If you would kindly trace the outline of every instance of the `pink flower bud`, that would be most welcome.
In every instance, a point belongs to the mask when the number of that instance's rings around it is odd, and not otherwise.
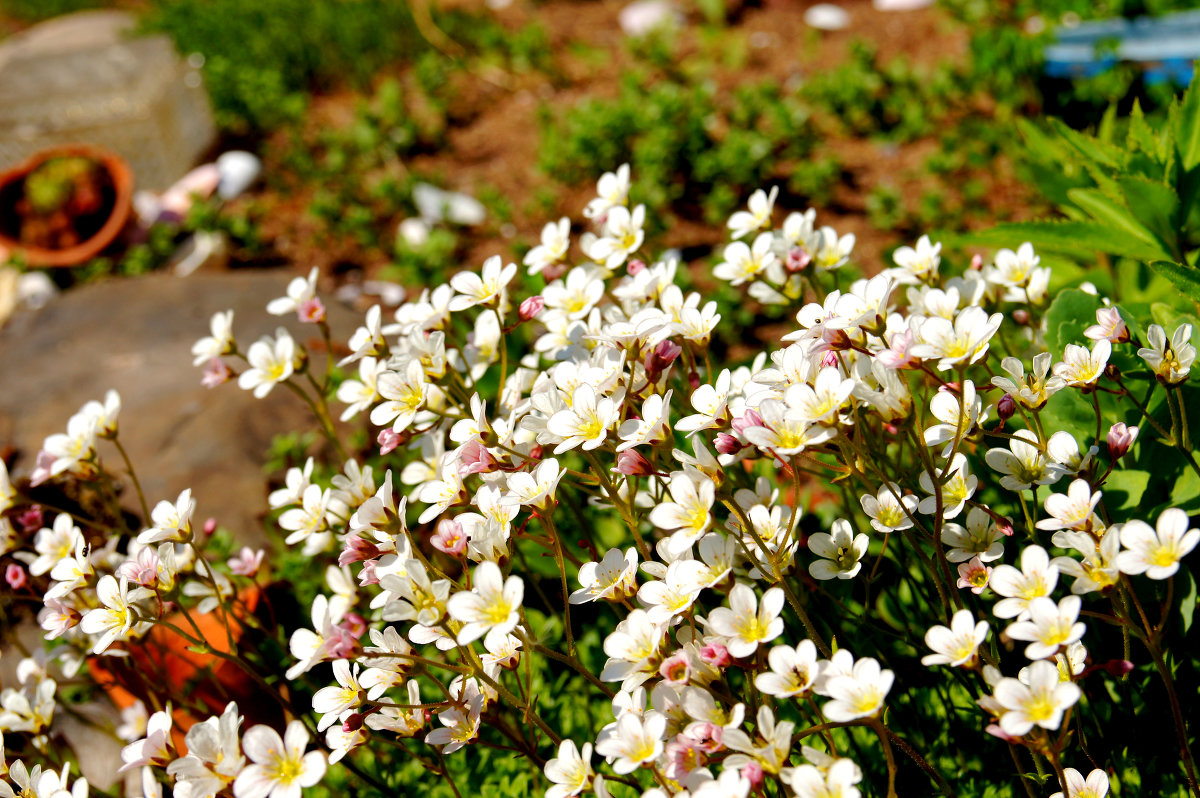
[[[1022,308],[1017,308],[1012,311],[1011,316],[1014,322],[1021,325],[1027,325],[1030,319],[1029,312]]]
[[[802,247],[792,247],[788,253],[785,262],[785,267],[787,271],[793,273],[801,271],[807,267],[811,261],[811,256],[809,252]]]
[[[357,656],[359,652],[358,640],[353,634],[350,628],[340,625],[336,625],[331,628],[330,635],[326,639],[323,646],[325,655],[332,659],[347,659]]]
[[[377,437],[377,442],[380,447],[380,455],[387,455],[398,447],[401,442],[401,435],[391,428],[387,428],[380,431]]]
[[[827,350],[821,355],[820,364],[823,368],[834,367],[838,366],[838,358],[836,352],[832,350]]]
[[[370,585],[378,584],[380,580],[375,571],[377,563],[373,560],[368,560],[363,563],[363,567],[359,575],[359,584],[364,587]]]
[[[1124,422],[1118,422],[1111,427],[1107,435],[1107,442],[1110,458],[1115,461],[1121,458],[1128,452],[1138,435],[1139,427],[1128,427]]]
[[[1104,664],[1104,669],[1111,675],[1119,678],[1131,672],[1134,668],[1134,663],[1128,660],[1120,660],[1114,659]]]
[[[764,778],[764,772],[761,764],[751,759],[740,771],[740,775],[750,781],[752,789],[757,788],[762,782]]]
[[[998,530],[1006,536],[1012,536],[1014,532],[1012,521],[1007,518],[1002,518],[995,522]]]
[[[544,456],[544,448],[539,444],[535,444],[530,450],[527,456],[530,461],[536,462],[542,460]]]
[[[25,586],[27,582],[27,575],[25,569],[17,563],[10,563],[6,566],[5,575],[5,579],[10,588],[14,590],[19,590]]]
[[[218,523],[216,519],[211,517],[206,519],[203,525],[202,529],[204,536],[210,536],[214,534],[218,527]]]
[[[973,255],[969,267],[971,270],[978,271],[982,270],[983,266],[983,259],[981,255],[977,253],[978,254]]]
[[[208,361],[203,370],[201,382],[203,387],[211,389],[229,381],[233,375],[232,371],[226,362],[221,357],[214,357]]]
[[[751,427],[766,426],[764,421],[759,413],[753,409],[747,409],[740,418],[735,418],[731,420],[731,426],[735,432],[742,434]]]
[[[495,459],[487,448],[477,439],[471,439],[464,444],[460,450],[460,460],[458,471],[460,478],[465,478],[473,474],[487,473],[495,470],[497,464]]]
[[[644,359],[644,365],[650,379],[656,379],[664,371],[678,358],[682,351],[681,347],[673,341],[666,340],[659,343],[651,352],[647,353]]]
[[[325,320],[326,316],[326,311],[325,307],[319,298],[313,297],[300,304],[297,309],[297,314],[300,321],[306,323],[319,323]]]
[[[350,714],[341,726],[344,733],[351,734],[357,731],[363,727],[367,713],[363,712],[358,712]]]
[[[634,258],[628,261],[626,269],[628,275],[632,276],[637,274],[646,268],[647,264],[642,260]]]
[[[338,566],[344,566],[356,562],[375,559],[382,553],[376,545],[364,539],[357,534],[351,533],[344,540],[344,547],[338,558]]]
[[[545,307],[545,301],[542,296],[538,295],[529,297],[522,301],[519,307],[519,318],[523,321],[529,321],[536,317]]]
[[[655,473],[652,465],[646,458],[634,449],[627,449],[619,454],[614,472],[628,476],[649,476]]]
[[[692,371],[687,376],[689,387],[692,392],[696,391],[701,385],[700,377],[696,371]]]
[[[718,642],[712,642],[701,647],[699,654],[702,661],[719,668],[725,667],[731,664],[732,660],[726,647],[722,644]]]
[[[17,516],[17,522],[25,533],[33,533],[41,529],[44,523],[44,516],[42,506],[36,505],[32,505]]]
[[[356,640],[361,638],[366,632],[368,628],[365,619],[359,614],[352,612],[347,612],[338,626],[340,628],[350,633]]]
[[[466,552],[468,537],[459,522],[448,519],[443,519],[438,523],[436,531],[431,537],[430,541],[434,548],[446,554],[457,557],[461,556]]]
[[[730,434],[722,432],[717,434],[715,441],[715,447],[719,453],[729,455],[734,455],[742,449],[743,445],[737,438]]]
[[[548,282],[555,280],[567,272],[567,264],[562,262],[557,262],[544,267],[541,273],[544,279]]]
[[[997,403],[997,412],[999,417],[1003,422],[1009,419],[1016,413],[1016,404],[1011,394],[1005,393]]]

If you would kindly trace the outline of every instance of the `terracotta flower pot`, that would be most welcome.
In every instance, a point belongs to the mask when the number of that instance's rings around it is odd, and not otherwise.
[[[87,145],[66,145],[42,150],[20,164],[0,175],[0,247],[22,258],[32,266],[74,266],[93,258],[113,242],[125,226],[130,216],[133,192],[133,174],[127,163],[116,154]],[[19,218],[15,208],[16,201],[23,195],[24,181],[34,170],[51,159],[64,157],[83,157],[98,163],[111,179],[112,189],[111,208],[107,219],[97,231],[76,245],[61,250],[29,245],[20,240]]]

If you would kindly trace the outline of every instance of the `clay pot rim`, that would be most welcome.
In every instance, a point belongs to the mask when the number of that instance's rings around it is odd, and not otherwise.
[[[0,175],[0,185],[6,185],[24,178],[46,161],[62,157],[85,157],[98,163],[107,170],[112,179],[115,192],[114,206],[109,218],[99,231],[86,240],[66,249],[51,249],[29,246],[0,233],[0,246],[21,257],[31,266],[44,267],[76,266],[92,258],[112,243],[127,223],[131,213],[133,192],[133,174],[127,162],[120,156],[108,150],[86,144],[57,145],[38,151],[22,162]]]

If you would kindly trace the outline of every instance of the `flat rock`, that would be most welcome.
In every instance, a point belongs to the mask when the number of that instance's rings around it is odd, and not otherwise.
[[[0,447],[13,446],[21,454],[16,473],[28,473],[45,436],[65,430],[67,421],[88,399],[102,400],[109,387],[119,391],[123,404],[119,419],[121,439],[134,463],[149,503],[174,499],[189,486],[197,502],[197,519],[213,517],[247,545],[261,545],[266,541],[260,519],[267,508],[263,466],[272,437],[284,431],[318,429],[306,406],[292,393],[277,387],[264,401],[230,383],[210,390],[200,386],[201,369],[192,366],[191,344],[209,333],[209,320],[214,312],[234,308],[234,332],[243,351],[257,338],[283,325],[302,343],[321,343],[317,327],[299,323],[294,316],[274,317],[264,312],[267,301],[283,295],[292,273],[286,271],[198,273],[184,279],[162,273],[83,286],[60,295],[39,311],[19,311],[0,332]],[[335,341],[345,341],[360,322],[360,316],[334,302],[326,302]],[[120,458],[109,442],[101,441],[98,449],[112,472],[123,474]],[[122,496],[129,509],[137,509],[132,489]]]

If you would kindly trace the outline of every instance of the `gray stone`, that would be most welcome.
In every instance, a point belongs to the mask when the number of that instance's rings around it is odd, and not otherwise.
[[[121,394],[120,437],[133,460],[150,506],[162,499],[174,500],[184,488],[192,487],[200,521],[211,516],[250,546],[265,541],[260,519],[266,508],[263,464],[272,436],[289,430],[318,429],[306,406],[291,392],[278,387],[262,401],[231,383],[210,390],[200,386],[201,369],[192,366],[191,345],[208,334],[212,313],[233,307],[235,336],[244,352],[255,339],[285,325],[301,343],[320,342],[318,329],[289,317],[269,316],[264,309],[269,300],[284,295],[290,271],[199,273],[183,279],[162,273],[83,286],[63,294],[37,312],[19,311],[0,333],[0,447],[11,445],[22,454],[17,473],[28,473],[45,436],[65,430],[68,418],[90,399],[102,400],[109,387]],[[331,301],[327,308],[335,341],[345,341],[360,322],[360,316]],[[119,456],[108,441],[100,441],[100,453],[113,472],[123,473]],[[129,509],[137,509],[132,489],[122,497]],[[314,359],[323,368],[323,355]]]

